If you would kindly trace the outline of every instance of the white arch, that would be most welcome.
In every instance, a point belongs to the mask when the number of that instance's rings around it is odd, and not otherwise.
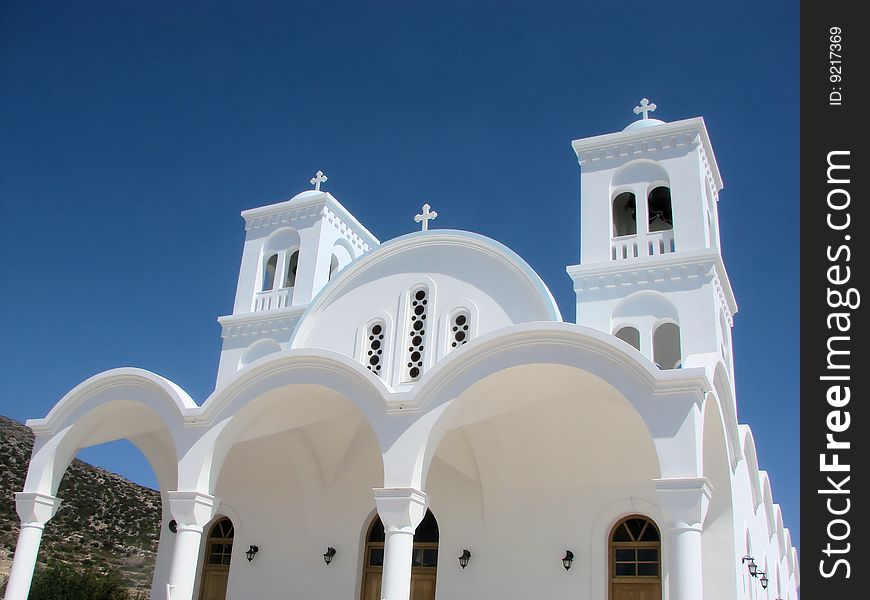
[[[753,435],[749,426],[742,423],[739,427],[742,442],[743,452],[747,465],[747,474],[751,492],[752,504],[753,511],[756,512],[760,503],[762,498],[760,485],[758,461]]]
[[[416,389],[416,406],[425,413],[417,422],[427,430],[422,456],[415,454],[411,445],[401,447],[401,452],[414,472],[413,480],[418,483],[423,480],[436,448],[446,429],[438,423],[444,411],[454,399],[483,378],[512,367],[537,363],[562,365],[585,371],[602,380],[621,394],[637,411],[656,443],[662,476],[699,474],[700,466],[696,459],[697,421],[686,417],[686,413],[699,405],[710,384],[703,376],[703,370],[659,371],[646,361],[638,361],[636,354],[608,334],[576,325],[553,323],[536,323],[519,325],[483,337],[468,344],[460,356],[449,356],[425,374]],[[680,402],[662,403],[660,395],[669,391],[681,396]],[[677,433],[678,423],[686,423],[688,428]]]
[[[358,362],[348,357],[327,351],[309,350],[289,350],[271,354],[242,369],[235,378],[208,398],[203,405],[196,421],[203,430],[191,449],[181,460],[179,479],[185,489],[194,489],[212,494],[222,463],[237,437],[255,415],[239,416],[243,409],[268,392],[284,387],[312,385],[328,389],[347,399],[358,408],[382,447],[387,434],[384,426],[378,426],[384,419],[377,419],[386,410],[385,398],[389,392],[383,381]]]
[[[54,494],[69,463],[81,448],[118,439],[128,439],[140,449],[148,460],[162,487],[173,486],[179,450],[184,446],[183,426],[185,415],[195,410],[196,405],[187,393],[171,381],[146,370],[130,368],[118,368],[95,375],[72,389],[54,406],[45,418],[28,420],[27,424],[36,434],[33,453],[23,491]]]

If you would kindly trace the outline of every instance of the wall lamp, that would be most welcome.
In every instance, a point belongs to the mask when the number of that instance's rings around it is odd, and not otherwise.
[[[566,550],[566,554],[562,559],[562,563],[566,571],[570,569],[573,563],[574,557],[574,553],[570,550]]]
[[[767,576],[766,572],[762,572],[760,571],[757,573],[761,576],[760,581],[762,588],[765,589],[768,587],[769,580]]]
[[[742,556],[742,563],[749,562],[748,567],[749,572],[752,577],[757,577],[757,565],[754,561],[753,557],[748,555]]]
[[[471,554],[468,549],[463,549],[461,556],[458,558],[461,568],[464,569],[468,565]]]
[[[332,547],[328,547],[326,552],[322,555],[326,565],[329,565],[332,561],[336,553],[336,549]]]
[[[247,559],[249,562],[253,560],[254,556],[256,555],[259,550],[258,546],[251,544],[245,554]]]

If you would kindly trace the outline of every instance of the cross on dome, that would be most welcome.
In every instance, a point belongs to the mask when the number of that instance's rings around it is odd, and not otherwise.
[[[430,204],[424,204],[422,208],[422,213],[414,216],[414,221],[422,223],[422,231],[428,231],[428,222],[437,218],[438,214],[436,211],[430,211]]]
[[[646,98],[643,98],[640,102],[640,106],[636,106],[633,110],[634,114],[639,114],[643,113],[642,119],[645,120],[649,119],[648,113],[655,111],[657,107],[654,103],[650,105],[650,101]]]
[[[320,191],[321,183],[326,182],[328,178],[322,171],[318,170],[315,177],[310,180],[310,183],[315,186],[315,191]]]

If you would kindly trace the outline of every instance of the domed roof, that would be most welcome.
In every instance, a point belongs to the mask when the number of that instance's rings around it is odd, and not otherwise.
[[[315,196],[319,196],[326,193],[318,190],[306,190],[294,196],[290,200],[291,202],[297,200],[308,198]]]
[[[656,104],[650,102],[648,98],[643,98],[640,102],[640,104],[633,109],[634,114],[638,115],[642,114],[642,118],[629,124],[623,131],[628,131],[657,125],[666,123],[665,122],[657,119],[650,118],[648,113],[655,111],[657,107]]]
[[[653,126],[663,124],[666,122],[658,119],[648,118],[646,119],[640,119],[633,122],[626,126],[623,131],[629,131]]]

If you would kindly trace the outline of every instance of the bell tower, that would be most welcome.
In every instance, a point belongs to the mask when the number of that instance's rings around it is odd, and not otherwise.
[[[218,373],[218,386],[235,372],[267,354],[285,349],[304,310],[321,290],[349,263],[379,245],[379,241],[332,195],[320,188],[329,179],[321,170],[310,180],[315,189],[303,192],[286,201],[242,211],[246,233],[233,311],[231,315],[220,317],[223,342]]]
[[[661,369],[681,368],[688,355],[718,353],[731,374],[733,365],[730,330],[737,307],[720,252],[717,205],[723,185],[704,120],[699,117],[667,123],[649,116],[657,107],[644,98],[633,112],[641,117],[619,132],[576,140],[571,143],[581,167],[581,264],[568,267],[577,297],[577,323],[613,334],[642,352]]]

